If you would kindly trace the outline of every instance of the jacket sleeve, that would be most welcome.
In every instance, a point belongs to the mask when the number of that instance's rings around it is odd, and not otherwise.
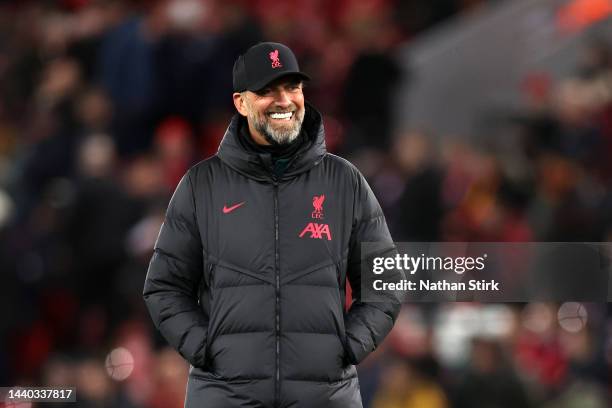
[[[397,252],[389,232],[383,212],[371,189],[361,174],[358,174],[355,196],[353,224],[349,247],[347,274],[351,285],[353,301],[345,319],[347,350],[348,358],[352,364],[359,364],[366,356],[377,348],[392,328],[401,306],[401,299],[393,292],[376,293],[375,299],[370,296],[364,296],[362,285],[362,277],[364,282],[370,280],[362,275],[362,265],[372,265],[372,259],[377,256],[394,256]],[[404,278],[403,273],[397,270],[385,272],[387,281],[398,281]],[[367,253],[362,253],[362,244],[370,241],[376,249],[369,249]]]
[[[208,320],[198,303],[198,291],[203,269],[203,254],[199,231],[196,221],[194,197],[189,172],[181,180],[171,199],[154,248],[154,253],[150,262],[144,286],[143,296],[153,321],[168,343],[193,365],[204,366],[205,349]]]

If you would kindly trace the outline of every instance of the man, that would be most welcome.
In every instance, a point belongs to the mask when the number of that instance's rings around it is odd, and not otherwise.
[[[234,116],[215,156],[192,167],[180,182],[170,202],[147,275],[143,294],[154,322],[169,343],[191,364],[185,407],[362,407],[355,366],[377,347],[391,329],[399,310],[399,302],[391,296],[387,302],[366,303],[360,297],[360,242],[378,242],[381,257],[395,251],[382,211],[364,178],[350,163],[326,152],[321,114],[304,101],[302,82],[309,78],[300,71],[291,49],[279,43],[259,43],[237,59],[233,70],[234,103],[238,113]],[[347,275],[355,296],[349,311],[344,313],[345,283]]]

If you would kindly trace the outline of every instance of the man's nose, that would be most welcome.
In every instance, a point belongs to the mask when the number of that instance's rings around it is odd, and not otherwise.
[[[291,104],[290,95],[286,90],[278,90],[275,94],[275,103],[278,105],[282,107],[287,107]]]

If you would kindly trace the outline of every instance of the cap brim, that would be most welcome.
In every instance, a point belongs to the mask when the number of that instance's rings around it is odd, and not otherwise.
[[[304,80],[310,80],[309,76],[302,72],[296,71],[285,71],[281,72],[278,72],[271,76],[263,79],[253,84],[246,89],[253,92],[259,91],[267,85],[276,80],[282,77],[289,76],[295,76],[299,77]]]

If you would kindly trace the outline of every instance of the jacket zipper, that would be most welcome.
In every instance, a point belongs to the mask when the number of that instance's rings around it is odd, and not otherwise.
[[[279,227],[278,204],[278,181],[275,177],[273,180],[274,186],[274,208],[275,230],[275,329],[276,351],[275,399],[274,406],[279,406],[280,400],[280,293],[279,248]]]

